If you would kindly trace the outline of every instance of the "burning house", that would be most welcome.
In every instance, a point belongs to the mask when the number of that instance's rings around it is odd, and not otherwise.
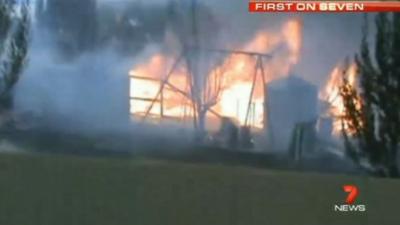
[[[180,121],[203,119],[199,109],[204,109],[207,125],[213,124],[216,118],[228,117],[238,122],[239,126],[247,126],[262,129],[264,125],[264,90],[266,84],[282,75],[286,75],[292,66],[297,63],[301,45],[302,22],[296,18],[285,22],[280,30],[269,31],[265,30],[258,32],[244,44],[233,49],[213,49],[203,48],[198,51],[207,56],[196,60],[198,71],[191,71],[185,62],[192,60],[190,57],[182,60],[181,56],[188,53],[176,54],[160,50],[141,62],[136,64],[129,73],[130,79],[130,113],[136,117],[153,118],[174,118]]]
[[[265,122],[265,125],[270,145],[273,149],[282,150],[288,149],[291,141],[294,130],[297,124],[314,123],[317,119],[318,115],[317,111],[318,97],[318,90],[316,86],[296,76],[291,75],[271,82],[267,85],[265,107],[267,114]]]

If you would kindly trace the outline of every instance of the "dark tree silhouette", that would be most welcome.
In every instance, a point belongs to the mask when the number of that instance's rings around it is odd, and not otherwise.
[[[11,93],[12,89],[18,81],[26,60],[28,48],[28,42],[30,22],[29,19],[29,11],[27,3],[22,3],[17,6],[16,4],[6,0],[0,0],[0,108],[3,110],[10,107],[12,103]]]
[[[399,147],[400,133],[400,14],[396,13],[386,14],[382,13],[377,15],[375,20],[376,30],[374,57],[371,57],[371,53],[368,41],[368,22],[365,23],[363,38],[360,51],[355,58],[359,80],[358,88],[353,86],[344,78],[341,87],[341,94],[345,108],[345,114],[342,121],[345,128],[343,131],[347,153],[353,160],[373,174],[386,177],[398,177],[399,173],[397,160]]]

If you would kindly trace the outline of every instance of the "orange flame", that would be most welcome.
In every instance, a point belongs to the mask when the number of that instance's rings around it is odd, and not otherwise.
[[[248,108],[250,95],[255,71],[255,57],[244,55],[233,54],[226,57],[220,65],[215,66],[208,76],[220,76],[220,84],[221,86],[216,103],[212,108],[212,110],[223,116],[233,118],[241,125],[245,124],[245,119]],[[267,64],[265,74],[266,83],[280,77],[288,75],[292,66],[296,64],[299,58],[302,40],[302,25],[300,20],[293,19],[286,22],[280,31],[276,32],[269,32],[265,31],[257,33],[249,42],[239,48],[245,51],[249,51],[263,53],[269,53],[283,46],[287,49],[280,50]],[[131,78],[130,94],[131,98],[139,97],[142,98],[155,98],[160,88],[160,80],[163,79],[167,69],[171,66],[174,57],[160,53],[153,56],[146,63],[135,66],[130,72]],[[193,115],[193,110],[187,98],[173,90],[169,90],[169,94],[164,94],[162,103],[158,100],[150,112],[157,117],[160,115],[161,107],[161,103],[163,106],[164,115],[179,118]],[[264,91],[261,78],[256,83],[251,104],[251,125],[259,128],[263,127],[264,99]],[[189,82],[184,68],[178,68],[178,71],[171,76],[169,82],[176,88],[183,92],[190,93],[189,88]],[[148,109],[150,102],[132,99],[130,110],[132,114],[137,115],[145,113]],[[137,76],[149,78],[155,78],[159,80],[141,80],[132,76]],[[214,86],[214,82],[209,82],[207,85]],[[221,71],[218,75],[212,74],[216,71]]]
[[[343,100],[340,93],[340,87],[343,83],[343,78],[347,79],[349,85],[353,87],[357,87],[357,68],[355,63],[352,63],[344,73],[343,68],[340,64],[336,66],[331,73],[327,83],[326,84],[319,94],[319,98],[329,104],[329,108],[327,112],[327,116],[333,118],[333,134],[337,136],[341,134],[342,129],[342,123],[341,119],[345,114],[345,108]],[[349,131],[345,123],[344,129]]]

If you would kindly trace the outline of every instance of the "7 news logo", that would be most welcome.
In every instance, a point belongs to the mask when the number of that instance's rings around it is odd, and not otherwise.
[[[353,185],[344,185],[343,187],[343,191],[347,193],[348,193],[346,200],[345,198],[345,203],[347,204],[338,205],[334,205],[334,209],[335,211],[344,212],[365,212],[366,210],[366,206],[361,204],[354,204],[359,194],[359,190],[357,186]]]

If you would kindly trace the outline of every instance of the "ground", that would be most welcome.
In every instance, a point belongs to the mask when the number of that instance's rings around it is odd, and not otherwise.
[[[182,162],[163,160],[154,160],[146,158],[94,158],[71,156],[8,154],[3,153],[0,157],[0,224],[9,225],[104,225],[116,224],[161,225],[259,225],[263,224],[282,225],[288,224],[329,225],[363,224],[368,225],[399,225],[398,209],[400,181],[359,176],[332,175],[312,173],[302,173],[240,166]],[[333,210],[334,204],[343,204],[346,195],[342,190],[342,184],[357,184],[361,190],[356,204],[366,204],[367,212],[354,212],[340,213]]]

